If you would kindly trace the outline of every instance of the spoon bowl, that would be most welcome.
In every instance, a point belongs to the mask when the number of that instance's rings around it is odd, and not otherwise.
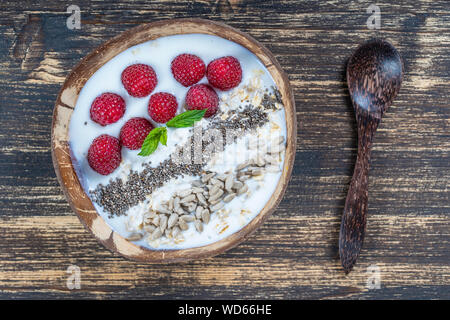
[[[391,104],[398,93],[402,81],[403,73],[403,66],[401,58],[398,52],[389,42],[377,39],[365,43],[354,52],[347,65],[347,83],[355,110],[360,109],[367,112],[373,117],[380,119],[384,113]]]
[[[347,66],[347,82],[355,113],[358,131],[358,153],[354,171],[345,203],[340,230],[339,243],[339,252],[342,265],[346,273],[350,272],[358,257],[364,240],[368,203],[368,178],[371,149],[374,136],[383,115],[399,92],[403,76],[403,63],[398,51],[387,41],[375,39],[360,46],[352,55]]]

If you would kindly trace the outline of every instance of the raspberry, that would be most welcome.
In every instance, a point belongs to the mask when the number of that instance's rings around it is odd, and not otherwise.
[[[186,105],[186,109],[191,110],[200,110],[207,109],[204,117],[211,117],[217,112],[219,99],[217,94],[211,86],[203,84],[193,85],[188,91],[185,99]]]
[[[168,93],[160,92],[161,93],[156,93],[151,96],[149,102],[148,107],[148,111],[151,118],[155,121],[159,123],[165,123],[174,117],[178,108],[178,104],[176,98],[172,95]]]
[[[144,64],[135,64],[127,67],[122,73],[121,77],[122,83],[129,94],[134,97],[144,97],[148,95],[153,91],[157,84],[157,77],[155,72],[152,67]]]
[[[149,133],[153,129],[153,125],[146,119],[137,117],[136,118],[132,118],[125,123],[120,132],[120,140],[121,144],[131,150],[140,149],[145,139]]]
[[[200,81],[205,75],[206,67],[204,63],[198,56],[190,54],[181,54],[174,59],[171,64],[171,70],[174,78],[184,86],[188,87]]]
[[[103,126],[117,122],[121,118],[125,112],[125,103],[124,99],[120,96],[116,94],[112,93],[103,93],[94,100],[91,106],[90,111],[90,116],[93,121],[98,123]]]
[[[94,140],[89,148],[87,157],[89,165],[92,169],[100,174],[104,175],[108,175],[114,171],[120,164],[121,160],[121,149],[119,141],[117,138],[104,134],[94,139]]]
[[[207,68],[207,77],[209,82],[212,86],[221,90],[226,91],[231,89],[235,87],[241,82],[242,78],[242,70],[239,61],[235,58],[231,56],[219,58],[210,62]]]

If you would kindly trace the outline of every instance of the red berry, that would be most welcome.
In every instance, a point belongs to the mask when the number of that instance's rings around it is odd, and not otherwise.
[[[217,112],[218,108],[219,99],[217,94],[211,86],[203,84],[199,84],[193,86],[188,90],[185,101],[186,105],[186,109],[191,110],[200,110],[207,109],[204,117],[211,117]]]
[[[117,138],[104,134],[94,139],[94,140],[89,148],[87,157],[90,167],[94,170],[100,174],[104,175],[108,175],[114,171],[120,164],[121,160],[121,149],[119,141]]]
[[[94,100],[91,106],[90,111],[90,115],[92,120],[98,123],[103,126],[117,122],[121,118],[125,112],[125,103],[124,99],[120,96],[116,94],[112,93],[103,93]]]
[[[132,118],[125,123],[120,132],[120,140],[121,144],[131,150],[136,150],[141,148],[143,143],[145,139],[149,133],[153,128],[153,126],[147,119],[143,118],[135,117],[137,118]]]
[[[156,93],[151,96],[149,102],[148,107],[148,111],[151,118],[155,121],[159,123],[165,123],[174,117],[176,113],[178,106],[177,102],[176,97],[168,93],[160,92],[161,93]]]
[[[224,91],[229,90],[237,86],[241,82],[242,78],[242,70],[239,61],[235,58],[231,56],[227,56],[225,57],[219,58],[210,62],[207,68],[207,77],[210,84],[214,87]]]
[[[135,64],[127,67],[122,73],[121,77],[122,83],[129,94],[134,97],[144,97],[148,95],[153,91],[157,84],[157,77],[155,72],[152,67],[144,64]]]
[[[183,85],[183,86],[188,87],[200,81],[205,75],[206,67],[204,63],[198,56],[190,54],[180,54],[172,61],[171,66],[172,73],[175,79]]]

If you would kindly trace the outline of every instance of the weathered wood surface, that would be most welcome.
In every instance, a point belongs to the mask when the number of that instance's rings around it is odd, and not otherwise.
[[[426,1],[377,2],[381,10],[381,30],[369,30],[366,25],[368,1],[165,1],[103,2],[77,1],[82,17],[81,30],[69,30],[66,25],[68,3],[57,1],[7,1],[0,4],[0,288],[0,298],[289,298],[450,298],[450,136],[449,132],[450,4],[446,0]],[[223,255],[187,264],[163,265],[147,265],[128,261],[108,251],[85,230],[69,207],[56,180],[50,154],[50,133],[53,105],[60,87],[68,73],[81,58],[105,40],[141,23],[175,17],[197,17],[219,20],[250,34],[272,51],[290,78],[295,94],[299,124],[296,160],[293,176],[285,197],[272,217],[247,241]],[[339,264],[337,244],[341,215],[356,155],[356,124],[345,81],[345,62],[357,45],[375,36],[386,38],[398,48],[405,62],[405,78],[399,95],[385,116],[375,139],[369,182],[369,211],[365,244],[354,270],[346,277]],[[75,264],[81,268],[81,290],[68,290],[66,268]],[[366,285],[370,264],[380,267],[381,289],[369,289]]]

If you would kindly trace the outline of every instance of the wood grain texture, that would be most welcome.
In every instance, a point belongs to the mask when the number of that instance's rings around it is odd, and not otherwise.
[[[78,297],[101,298],[365,298],[450,298],[450,204],[449,193],[450,169],[449,99],[450,79],[450,9],[447,1],[404,1],[394,4],[387,1],[377,2],[381,10],[381,30],[369,30],[366,25],[368,1],[164,1],[102,2],[78,1],[82,18],[81,30],[66,29],[66,4],[59,1],[22,2],[5,0],[0,3],[0,184],[2,192],[0,199],[0,298],[69,298]],[[294,90],[298,121],[296,164],[285,197],[271,218],[246,242],[226,253],[210,259],[184,264],[150,266],[127,261],[105,249],[85,230],[69,207],[56,180],[50,156],[50,132],[53,106],[62,83],[69,72],[86,54],[106,40],[134,26],[161,19],[196,17],[221,21],[248,33],[268,48],[276,57],[289,77]],[[373,37],[386,38],[398,49],[405,62],[405,76],[401,91],[378,129],[371,161],[369,212],[364,248],[352,273],[345,277],[340,266],[337,246],[340,221],[357,151],[355,119],[345,81],[345,62],[358,45]],[[81,290],[68,290],[66,268],[74,263],[81,268]],[[367,266],[378,265],[381,272],[381,289],[370,290],[365,286],[368,279]]]

